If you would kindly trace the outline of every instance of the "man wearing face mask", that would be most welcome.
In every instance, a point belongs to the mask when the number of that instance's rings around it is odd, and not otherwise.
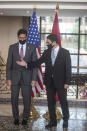
[[[61,47],[59,47],[58,42],[57,35],[53,34],[51,34],[47,36],[47,40],[46,41],[48,48],[49,49],[45,50],[41,57],[36,62],[28,63],[24,61],[17,61],[17,65],[18,64],[22,66],[26,66],[29,68],[27,69],[38,67],[40,64],[45,63],[46,67],[45,74],[45,82],[47,93],[48,106],[50,117],[50,121],[46,127],[47,128],[55,127],[57,126],[56,113],[55,109],[56,105],[56,92],[58,93],[58,97],[61,105],[63,116],[63,128],[68,128],[69,111],[68,107],[67,98],[67,88],[69,88],[69,86],[71,75],[71,61],[69,51]]]
[[[21,88],[23,99],[24,106],[23,115],[22,125],[26,125],[29,116],[30,110],[31,97],[32,91],[32,86],[35,86],[37,78],[37,72],[38,72],[37,68],[31,69],[33,70],[27,70],[27,68],[21,66],[16,63],[16,61],[24,60],[24,61],[28,62],[32,61],[36,61],[37,57],[36,53],[36,49],[33,45],[26,42],[27,36],[27,31],[24,29],[20,29],[17,34],[18,36],[18,42],[12,45],[10,45],[8,55],[6,67],[6,77],[8,85],[9,86],[11,86],[11,94],[12,110],[13,116],[15,125],[19,125],[19,115],[18,100],[20,88]]]

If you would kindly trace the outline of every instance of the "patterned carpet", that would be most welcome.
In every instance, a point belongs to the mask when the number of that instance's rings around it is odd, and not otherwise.
[[[0,131],[31,131],[32,127],[32,125],[34,121],[28,122],[28,125],[27,126],[23,126],[22,127],[21,122],[20,120],[20,125],[19,126],[15,126],[13,123],[13,121],[12,117],[8,116],[0,116]]]
[[[62,121],[58,122],[57,127],[56,129],[49,130],[45,129],[45,125],[47,124],[45,120],[46,119],[41,118],[37,119],[38,120],[28,122],[28,125],[27,126],[23,126],[22,127],[21,122],[20,120],[20,124],[19,126],[15,126],[13,123],[13,121],[12,117],[0,116],[0,131],[66,131],[62,129],[62,125],[63,121],[61,120]],[[81,120],[69,120],[69,126],[67,131],[87,131],[87,119],[86,121],[84,120],[85,121]]]

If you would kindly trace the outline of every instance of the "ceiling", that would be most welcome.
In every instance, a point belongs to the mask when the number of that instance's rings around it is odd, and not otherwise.
[[[43,0],[45,1],[37,0],[12,0],[6,1],[8,0],[0,0],[0,15],[3,16],[30,16],[32,15],[34,4],[36,7],[37,16],[51,16],[55,14],[56,6],[57,2],[59,6],[58,13],[59,11],[59,16],[65,16],[65,17],[67,16],[72,17],[70,16],[77,17],[87,17],[87,0],[73,0],[73,2],[70,0]]]

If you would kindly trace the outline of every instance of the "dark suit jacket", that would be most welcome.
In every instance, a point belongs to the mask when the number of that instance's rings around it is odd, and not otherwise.
[[[64,88],[64,84],[69,84],[71,79],[71,61],[69,51],[61,47],[60,46],[58,54],[55,61],[54,66],[52,66],[51,55],[51,50],[48,49],[44,51],[44,52],[40,58],[41,59],[39,59],[35,62],[33,62],[27,66],[34,67],[38,66],[37,67],[41,64],[44,63],[45,63],[46,67],[45,74],[46,75],[45,78],[45,83],[46,87],[50,88],[49,87],[53,76],[54,83],[56,88],[61,89],[59,88]]]
[[[17,61],[19,60],[20,62],[19,47],[19,43],[18,43],[11,45],[9,48],[8,56],[7,60],[6,69],[6,76],[7,80],[12,80],[12,84],[15,85],[17,85],[19,82],[21,78],[21,76],[23,80],[25,85],[29,85],[30,84],[32,80],[37,80],[37,72],[38,72],[37,68],[35,68],[31,70],[27,70],[27,68],[22,67],[17,64],[16,65],[16,61]],[[36,49],[34,46],[30,44],[26,44],[26,50],[24,59],[26,62],[35,61],[37,60]]]

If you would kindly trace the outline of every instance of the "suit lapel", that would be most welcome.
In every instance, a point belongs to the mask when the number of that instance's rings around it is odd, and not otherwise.
[[[51,56],[51,50],[49,50],[48,56],[48,60],[51,67],[52,67],[52,63]]]
[[[26,43],[26,50],[24,58],[25,59],[29,53],[30,47],[28,46],[30,45]]]
[[[19,61],[20,57],[19,50],[19,43],[16,44],[16,48],[15,52],[18,52],[16,54]]]

